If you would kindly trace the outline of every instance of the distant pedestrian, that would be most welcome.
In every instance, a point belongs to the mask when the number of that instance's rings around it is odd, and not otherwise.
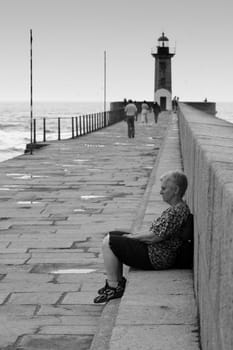
[[[130,138],[134,138],[135,134],[135,124],[134,126],[135,119],[137,115],[137,109],[136,105],[131,101],[133,100],[129,100],[124,110],[125,111],[126,119],[128,127],[128,137]]]
[[[154,102],[152,106],[152,108],[153,110],[155,123],[157,123],[158,119],[158,116],[161,111],[161,109],[160,105],[156,102]]]
[[[147,125],[148,121],[148,117],[149,107],[145,100],[144,100],[142,104],[141,105],[141,121],[142,123],[146,123]]]
[[[138,111],[137,113],[135,117],[135,121],[138,121]],[[133,102],[137,108],[137,110],[138,110],[137,103],[137,101],[133,101]]]
[[[172,101],[172,108],[175,113],[177,110],[177,100],[176,96],[175,96]]]

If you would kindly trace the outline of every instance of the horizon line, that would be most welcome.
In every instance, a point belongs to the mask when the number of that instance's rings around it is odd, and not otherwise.
[[[56,100],[50,99],[52,100],[35,100],[32,102],[37,103],[103,103],[104,105],[104,101],[94,100]],[[30,101],[24,100],[0,100],[0,103],[25,103],[30,105]],[[232,101],[226,100],[215,100],[217,101],[211,100],[207,100],[207,102],[212,103],[233,103],[233,99]],[[202,100],[194,100],[188,99],[190,100],[180,100],[181,103],[190,102],[205,102]],[[120,99],[116,100],[106,101],[107,103],[116,102],[122,102],[125,100],[123,99]],[[139,100],[139,99],[134,100],[137,101],[135,102],[144,100],[143,99]],[[147,99],[147,101],[153,101],[153,99]]]

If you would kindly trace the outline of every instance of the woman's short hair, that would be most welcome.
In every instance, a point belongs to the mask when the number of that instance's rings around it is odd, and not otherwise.
[[[164,173],[160,179],[161,181],[166,180],[172,180],[179,188],[179,194],[181,197],[181,199],[184,195],[188,186],[188,182],[187,177],[183,172],[179,171],[175,170],[177,171],[171,171]]]

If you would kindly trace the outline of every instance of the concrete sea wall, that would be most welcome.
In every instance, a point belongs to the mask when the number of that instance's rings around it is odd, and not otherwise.
[[[215,116],[217,112],[216,109],[216,103],[212,102],[196,102],[192,101],[188,102],[185,101],[184,103],[189,105],[197,109],[205,112],[209,114],[211,114]]]
[[[179,110],[180,137],[184,168],[189,180],[189,187],[187,195],[187,200],[194,215],[195,235],[195,264],[194,268],[195,290],[200,320],[200,330],[202,350],[233,350],[233,344],[233,125],[187,105],[180,103]]]

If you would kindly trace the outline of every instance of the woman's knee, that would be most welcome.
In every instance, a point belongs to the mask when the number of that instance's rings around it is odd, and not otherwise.
[[[102,249],[110,248],[109,247],[109,234],[107,234],[104,238],[102,244]]]

